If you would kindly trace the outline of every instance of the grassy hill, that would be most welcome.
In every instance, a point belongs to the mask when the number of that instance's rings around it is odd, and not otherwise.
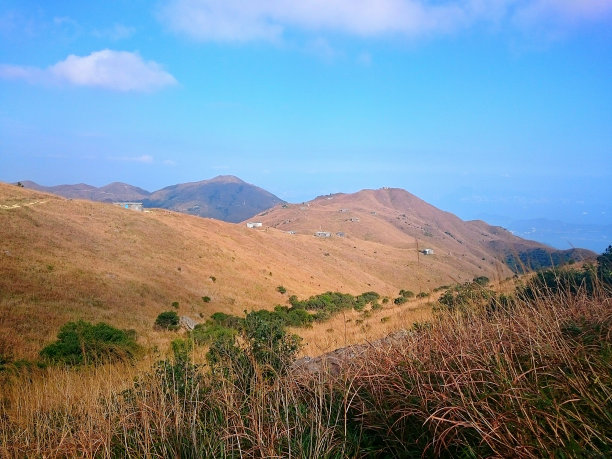
[[[178,301],[178,313],[201,321],[216,311],[239,314],[245,310],[271,308],[276,304],[286,304],[290,294],[302,298],[327,291],[341,291],[355,295],[371,290],[392,298],[402,289],[428,293],[438,286],[467,281],[481,275],[500,280],[512,275],[489,242],[515,240],[508,232],[486,232],[480,224],[466,223],[400,190],[379,190],[319,199],[304,205],[279,206],[261,217],[266,226],[258,229],[156,209],[140,213],[104,203],[68,199],[0,183],[0,347],[10,350],[17,357],[34,357],[44,344],[52,340],[62,324],[70,320],[105,321],[123,328],[135,329],[143,341],[151,346],[165,344],[173,335],[153,330],[154,318]],[[334,231],[333,238],[315,238],[313,232],[319,229]],[[416,248],[433,247],[434,255],[420,255]],[[288,292],[281,296],[276,287],[284,286]],[[346,231],[345,237],[334,236],[337,231]],[[358,216],[359,222],[349,220]]]
[[[139,213],[108,204],[62,198],[0,183],[0,344],[13,350],[17,357],[33,357],[66,321],[81,318],[93,321],[103,320],[121,327],[136,329],[143,338],[155,344],[168,338],[152,329],[153,321],[160,312],[170,309],[173,302],[179,302],[179,312],[197,319],[217,311],[240,313],[246,309],[271,307],[293,294],[304,297],[330,290],[343,291],[356,294],[370,289],[392,297],[402,288],[420,291],[478,274],[507,276],[510,272],[499,264],[482,270],[460,258],[447,262],[433,258],[419,260],[413,246],[393,247],[376,241],[344,239],[320,240],[309,234],[293,235],[271,228],[256,230],[237,225],[161,210]],[[288,290],[284,296],[275,290],[280,284]],[[212,299],[208,304],[201,300],[205,295]]]
[[[426,263],[432,258],[449,266],[455,265],[458,259],[463,266],[470,266],[471,272],[480,270],[489,272],[497,270],[500,261],[519,272],[564,263],[572,259],[576,261],[592,258],[596,255],[589,250],[577,249],[560,251],[540,243],[519,238],[503,228],[489,225],[482,221],[463,221],[453,214],[440,210],[402,189],[384,188],[377,190],[365,190],[352,194],[339,194],[323,196],[304,204],[278,206],[255,217],[271,227],[303,234],[311,234],[317,231],[329,231],[334,238],[338,233],[351,240],[372,241],[399,249],[412,248],[415,253],[426,248],[434,249],[434,257],[420,257],[419,261]]]

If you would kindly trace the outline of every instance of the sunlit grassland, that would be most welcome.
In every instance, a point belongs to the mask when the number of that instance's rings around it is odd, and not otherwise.
[[[7,457],[32,456],[194,456],[297,457],[428,456],[576,457],[609,455],[612,436],[612,300],[608,292],[600,290],[593,295],[541,292],[535,300],[517,300],[509,307],[483,308],[479,305],[460,310],[440,310],[393,342],[371,343],[341,365],[340,371],[328,372],[324,364],[315,373],[294,368],[273,378],[265,377],[267,369],[256,366],[247,380],[237,374],[210,375],[205,367],[175,366],[176,372],[161,374],[152,370],[153,361],[164,355],[152,355],[134,365],[122,364],[75,370],[52,368],[22,374],[5,383],[0,420],[1,452]],[[331,328],[333,320],[347,322],[341,313],[330,322],[319,326]],[[202,361],[203,349],[198,349],[191,362]]]

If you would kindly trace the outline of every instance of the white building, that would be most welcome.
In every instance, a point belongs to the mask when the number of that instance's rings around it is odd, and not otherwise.
[[[120,207],[127,209],[139,211],[143,211],[143,206],[142,202],[114,202],[113,204]]]

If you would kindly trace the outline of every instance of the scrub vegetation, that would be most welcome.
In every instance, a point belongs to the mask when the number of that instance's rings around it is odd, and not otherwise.
[[[323,358],[315,368],[294,364],[300,340],[287,331],[290,311],[302,311],[312,317],[323,312],[331,314],[366,303],[379,304],[373,291],[356,297],[330,292],[303,300],[293,299],[291,308],[250,312],[244,318],[222,313],[213,314],[206,326],[197,328],[187,339],[173,340],[170,355],[156,360],[83,367],[54,366],[40,369],[4,369],[0,422],[0,454],[9,457],[31,456],[266,457],[492,457],[606,457],[612,453],[612,287],[609,276],[610,248],[594,266],[546,271],[524,278],[513,292],[497,293],[481,279],[448,288],[439,299],[432,320],[416,324],[394,339],[348,349],[333,370]],[[205,361],[197,361],[198,344],[207,344]]]

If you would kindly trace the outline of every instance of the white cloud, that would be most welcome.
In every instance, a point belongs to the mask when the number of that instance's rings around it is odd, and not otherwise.
[[[131,161],[145,163],[153,163],[154,161],[153,157],[149,155],[142,155],[140,156],[131,158],[127,158],[126,160]]]
[[[448,33],[482,23],[522,25],[532,25],[553,20],[560,25],[600,20],[612,12],[612,0],[298,0],[168,0],[160,12],[160,18],[172,29],[200,40],[231,41],[262,40],[279,40],[286,29],[293,28],[303,31],[318,33],[324,30],[365,37],[388,35],[417,36]]]
[[[42,70],[32,67],[0,64],[0,78],[9,79],[22,79],[27,81],[33,83],[40,79],[40,78],[44,72]]]
[[[65,59],[45,69],[24,66],[0,65],[0,77],[8,79],[22,79],[31,83],[65,83],[77,86],[88,86],[120,91],[150,91],[160,89],[177,83],[175,78],[154,61],[144,61],[139,54],[122,51],[105,50],[94,52],[87,56],[70,55]]]

